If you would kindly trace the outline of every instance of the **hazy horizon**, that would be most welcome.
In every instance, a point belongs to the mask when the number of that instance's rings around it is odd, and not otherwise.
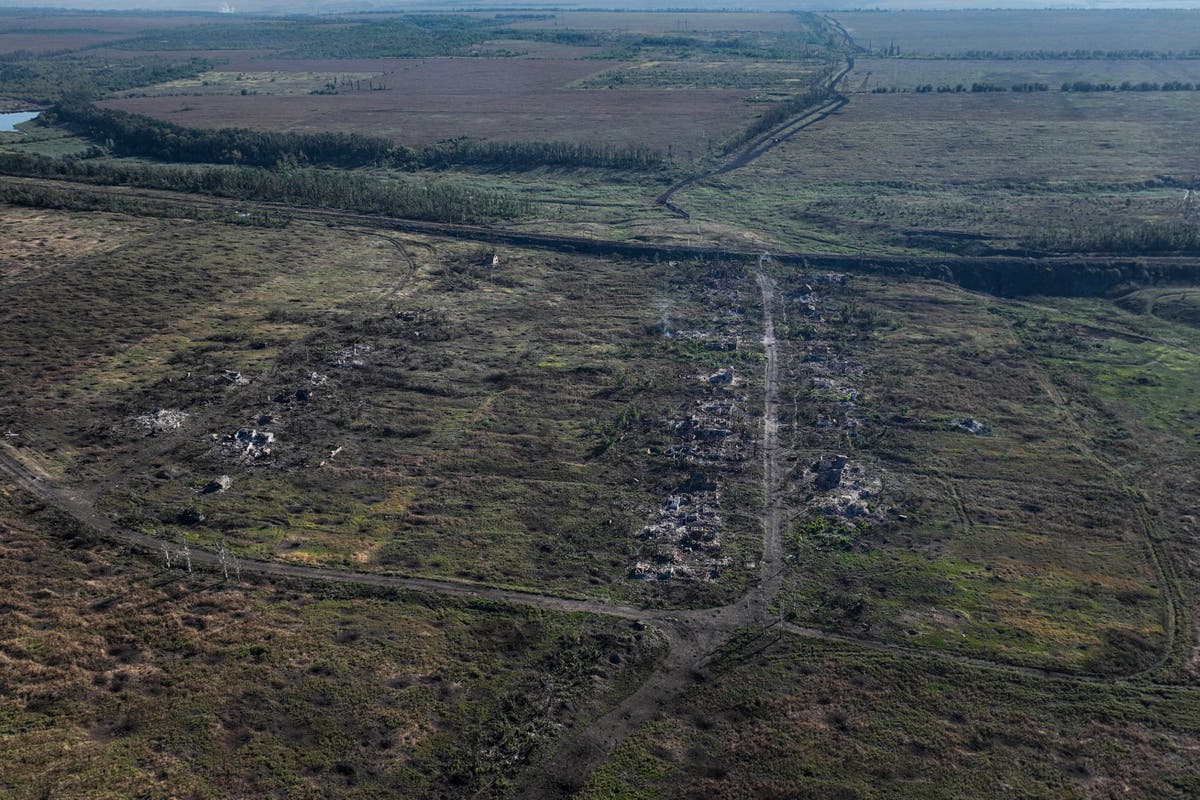
[[[499,10],[574,9],[648,11],[776,11],[797,10],[820,11],[877,10],[883,11],[960,10],[1024,10],[1055,9],[1100,10],[1134,9],[1200,10],[1200,0],[1059,0],[1055,2],[1040,0],[1006,0],[965,3],[954,0],[886,0],[879,2],[824,0],[820,2],[795,2],[788,0],[752,0],[748,2],[726,2],[715,0],[622,0],[610,4],[593,2],[556,2],[552,0],[493,1],[441,3],[428,0],[348,0],[331,2],[326,0],[124,0],[76,0],[66,3],[53,0],[0,0],[0,10],[40,9],[66,11],[121,11],[267,14],[290,13],[314,14],[347,13],[364,11]]]

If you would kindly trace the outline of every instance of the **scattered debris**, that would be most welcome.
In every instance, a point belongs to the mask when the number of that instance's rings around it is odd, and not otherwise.
[[[731,365],[713,373],[696,375],[699,396],[679,416],[663,422],[675,442],[664,449],[665,457],[689,464],[688,478],[675,488],[662,501],[640,533],[641,552],[629,569],[630,579],[711,581],[733,563],[723,551],[720,475],[731,464],[745,459],[747,439],[738,406],[746,399],[736,388],[740,383]],[[735,353],[740,343],[744,317],[733,310],[738,304],[737,291],[722,274],[714,272],[692,289],[713,312],[710,327],[670,331],[669,304],[659,303],[661,330],[665,336],[702,343],[706,350]]]
[[[858,437],[871,426],[856,410],[862,397],[859,380],[866,374],[863,366],[848,356],[835,337],[827,335],[831,319],[837,316],[838,306],[827,297],[826,287],[844,285],[846,276],[834,274],[813,275],[800,291],[790,295],[789,300],[799,306],[811,333],[802,346],[801,362],[803,373],[811,382],[815,416],[813,424],[825,447],[842,447],[848,439]],[[846,455],[826,454],[806,469],[802,479],[810,491],[806,509],[809,513],[847,520],[882,519],[884,512],[881,503],[882,477],[866,465],[852,461]]]
[[[225,370],[222,374],[220,380],[230,387],[243,386],[250,384],[250,380],[237,371]]]
[[[734,381],[734,369],[730,367],[721,370],[707,377],[707,382],[711,385],[731,385]]]
[[[363,366],[365,362],[358,356],[372,352],[373,349],[371,345],[363,344],[355,344],[347,347],[334,351],[331,357],[331,364],[336,367],[346,369]]]
[[[154,408],[148,413],[131,417],[128,421],[135,426],[151,434],[177,430],[184,424],[189,417],[188,413],[181,410]]]
[[[188,509],[180,514],[178,519],[181,524],[190,525],[198,525],[206,520],[206,516],[197,510],[193,509]]]
[[[987,435],[990,429],[988,425],[974,418],[955,418],[951,420],[951,425],[975,435]]]
[[[814,486],[821,491],[828,491],[838,487],[842,479],[842,474],[848,460],[846,456],[840,455],[828,455],[822,457],[818,463],[813,466],[816,475]]]
[[[731,352],[736,351],[740,344],[739,337],[736,333],[730,332],[715,333],[708,331],[696,330],[672,331],[672,337],[683,340],[700,342],[708,350],[722,352]]]
[[[241,428],[237,432],[227,435],[221,443],[222,449],[242,461],[255,460],[272,454],[272,446],[275,440],[275,434],[269,431],[247,428]]]
[[[210,494],[224,492],[231,488],[232,484],[232,479],[227,475],[222,475],[206,484],[200,491],[204,494]]]
[[[306,377],[312,386],[323,386],[328,380],[328,376],[318,373],[314,371],[309,373]]]

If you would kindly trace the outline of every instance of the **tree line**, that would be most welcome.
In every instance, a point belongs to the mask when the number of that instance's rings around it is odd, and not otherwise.
[[[150,158],[169,162],[229,164],[269,167],[282,163],[300,162],[318,165],[352,167],[411,160],[411,151],[382,138],[340,133],[315,133],[309,134],[262,132],[245,129],[193,129],[145,116],[91,105],[61,102],[44,114],[47,122],[67,125],[93,140],[104,144],[107,150],[118,155]]]
[[[238,128],[203,129],[189,128],[149,117],[85,104],[61,103],[57,104],[45,114],[46,122],[65,124],[103,146],[106,151],[123,156],[134,156],[178,163],[229,164],[269,168],[298,165],[327,166],[349,168],[380,165],[405,169],[440,168],[469,165],[514,168],[533,168],[541,166],[584,167],[649,170],[664,166],[662,154],[641,145],[614,145],[580,142],[498,142],[457,139],[416,149],[397,144],[383,137],[328,132],[308,133],[265,132]]]
[[[1136,83],[1125,81],[1119,84],[1103,82],[1075,81],[1071,82],[1064,82],[1061,87],[1062,92],[1108,92],[1115,91],[1128,92],[1189,91],[1200,89],[1200,85],[1181,81],[1169,81],[1161,83],[1144,81]]]
[[[1091,225],[1047,230],[1024,241],[1023,245],[1037,250],[1070,253],[1137,253],[1200,252],[1200,226],[1183,221],[1161,222],[1142,221],[1115,225]]]
[[[494,142],[461,138],[430,145],[418,151],[416,160],[421,167],[439,168],[460,165],[469,165],[523,168],[534,166],[594,167],[639,170],[656,170],[664,165],[663,153],[642,145],[615,145],[581,142]]]
[[[924,84],[916,86],[912,91],[916,93],[961,93],[965,92],[974,93],[986,93],[1011,91],[1016,92],[1031,92],[1048,91],[1049,85],[1042,83],[1025,83],[1015,84],[1010,87],[984,82],[976,82],[968,86],[958,84],[954,86],[942,85],[935,87],[931,84]],[[894,93],[896,89],[876,88],[872,93]]]
[[[441,222],[484,222],[522,217],[531,213],[532,205],[509,192],[484,189],[465,182],[412,178],[403,180],[383,179],[361,173],[306,168],[276,169],[240,166],[202,166],[162,165],[79,158],[54,158],[26,153],[0,152],[0,174],[75,181],[91,184],[167,190],[304,207],[322,207]]]
[[[0,55],[0,85],[5,95],[38,104],[50,104],[66,98],[89,99],[105,93],[193,77],[212,69],[212,63],[203,59],[169,60],[158,58],[109,60],[86,57],[52,57],[19,52]]]
[[[1050,89],[1048,84],[1037,82],[1027,82],[1005,86],[996,84],[975,82],[968,86],[961,84],[952,86],[945,84],[936,87],[932,84],[917,85],[911,90],[892,87],[878,87],[872,90],[872,94],[908,93],[941,93],[1036,92],[1044,92]],[[1136,83],[1126,81],[1119,84],[1103,82],[1075,81],[1061,84],[1060,91],[1065,92],[1163,92],[1200,90],[1200,85],[1182,81],[1171,81],[1160,83],[1143,81]]]
[[[286,226],[290,220],[278,214],[237,212],[233,209],[199,210],[166,204],[133,196],[85,191],[81,191],[76,187],[65,188],[34,184],[17,184],[0,181],[0,203],[37,208],[76,211],[98,211],[152,217],[197,219],[247,226],[276,228]]]
[[[997,51],[976,49],[949,53],[902,53],[893,45],[888,48],[870,50],[869,55],[876,57],[887,57],[917,60],[991,60],[1004,61],[1027,60],[1190,60],[1200,58],[1200,49],[1158,51],[1141,49],[1117,50],[1084,49],[1060,50]]]
[[[753,123],[726,146],[726,150],[729,151],[751,140],[807,110],[820,106],[837,96],[833,86],[826,83],[773,105],[761,115]]]

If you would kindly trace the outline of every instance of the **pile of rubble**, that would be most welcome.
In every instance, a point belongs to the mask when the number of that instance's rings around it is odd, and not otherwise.
[[[373,349],[371,345],[363,344],[356,344],[343,348],[337,350],[331,355],[330,362],[333,366],[346,369],[363,366],[365,363],[360,356],[370,353]]]
[[[745,382],[730,365],[715,371],[694,376],[696,390],[694,399],[674,418],[663,421],[673,441],[664,455],[688,467],[688,479],[673,489],[661,502],[639,534],[641,555],[630,567],[630,577],[640,580],[712,580],[730,565],[730,559],[722,553],[723,522],[718,477],[723,470],[746,458],[747,437],[741,427],[740,405],[747,399],[739,389]],[[710,310],[710,319],[698,327],[689,326],[671,332],[665,304],[661,309],[663,335],[700,345],[713,353],[735,353],[740,346],[746,322],[739,310],[741,299],[737,282],[745,276],[716,268],[690,285],[692,299]]]
[[[862,394],[857,387],[866,372],[862,365],[847,357],[834,342],[819,335],[829,327],[827,319],[839,310],[823,288],[844,285],[844,275],[815,275],[799,295],[792,298],[817,335],[804,344],[802,363],[813,390],[813,398],[818,407],[813,423],[828,447],[846,445],[863,433],[868,424],[856,411]],[[804,470],[800,480],[809,492],[808,508],[811,512],[848,519],[863,519],[880,515],[881,478],[865,464],[851,460],[847,455],[830,453],[823,456]]]
[[[828,515],[852,519],[872,517],[879,513],[878,500],[882,490],[882,482],[879,477],[870,474],[862,464],[853,463],[844,455],[826,455],[807,469],[806,478],[817,494],[810,502],[810,509]]]
[[[711,579],[721,567],[728,566],[729,560],[721,556],[721,518],[719,510],[720,497],[714,485],[706,482],[702,473],[694,473],[691,480],[669,496],[658,512],[656,521],[644,528],[640,538],[650,544],[650,560],[638,560],[631,569],[631,577],[638,579],[657,579],[684,578],[700,580]]]
[[[148,413],[131,417],[127,421],[134,426],[150,435],[177,430],[182,427],[189,417],[188,413],[181,410],[154,408]]]
[[[732,368],[710,375],[703,375],[698,378],[709,390],[709,396],[695,400],[691,409],[681,418],[669,420],[666,425],[677,442],[665,451],[669,457],[701,469],[693,469],[688,479],[666,498],[655,514],[654,521],[644,527],[640,535],[644,544],[643,557],[633,564],[629,576],[639,580],[659,579],[711,580],[730,564],[729,558],[722,555],[720,493],[712,472],[744,458],[745,440],[734,421],[737,404],[745,399],[731,391],[736,382]]]
[[[987,424],[979,420],[972,418],[955,418],[951,420],[951,425],[974,435],[987,435],[990,431]]]
[[[257,460],[271,455],[275,441],[275,434],[269,431],[243,427],[221,439],[220,446],[223,451],[240,462],[248,462]]]

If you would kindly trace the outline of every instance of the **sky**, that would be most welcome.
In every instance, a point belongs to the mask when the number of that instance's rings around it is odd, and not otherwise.
[[[361,10],[483,8],[504,8],[569,7],[640,9],[644,10],[665,9],[827,10],[860,8],[905,9],[1003,8],[1200,8],[1200,0],[574,0],[417,0],[0,0],[0,8],[54,7],[92,10],[107,9],[123,10],[138,9],[166,11],[186,10],[215,12],[232,10],[236,13],[332,13]]]

